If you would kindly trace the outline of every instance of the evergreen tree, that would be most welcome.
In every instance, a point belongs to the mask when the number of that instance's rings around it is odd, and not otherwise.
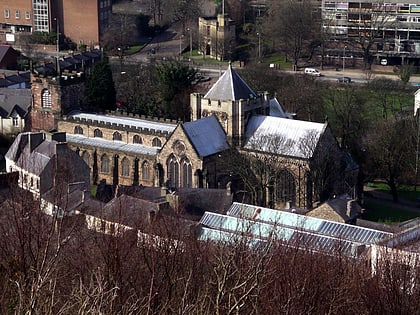
[[[180,119],[187,122],[190,118],[190,113],[189,96],[192,91],[193,82],[195,79],[197,71],[187,65],[177,62],[165,64],[159,65],[156,69],[159,83],[162,102],[164,106],[164,112],[168,118],[176,119]]]
[[[98,111],[107,110],[111,110],[115,109],[116,99],[116,92],[112,76],[112,72],[107,59],[105,59],[95,64],[95,65],[91,74],[87,76],[87,83],[86,90],[88,102],[89,109]]]

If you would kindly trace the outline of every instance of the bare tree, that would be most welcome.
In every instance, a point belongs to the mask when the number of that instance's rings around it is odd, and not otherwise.
[[[318,20],[313,11],[311,2],[306,0],[301,1],[285,0],[279,1],[271,0],[269,6],[269,10],[265,28],[267,34],[271,34],[271,38],[277,38],[281,41],[282,49],[286,54],[286,56],[290,55],[293,63],[293,70],[298,70],[298,63],[305,49],[309,49],[310,42],[316,37],[315,33],[318,28],[316,22]]]
[[[386,181],[390,188],[394,202],[398,202],[398,186],[406,182],[406,176],[404,176],[409,170],[411,171],[415,162],[415,157],[412,153],[412,149],[415,145],[415,138],[416,132],[414,128],[415,123],[409,121],[414,117],[402,117],[398,114],[385,120],[380,122],[374,128],[370,130],[366,137],[365,142],[367,149],[367,164],[365,169],[370,171],[368,174],[371,179],[381,179]]]

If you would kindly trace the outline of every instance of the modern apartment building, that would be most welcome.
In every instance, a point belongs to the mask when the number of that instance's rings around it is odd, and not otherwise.
[[[408,0],[408,2],[401,2],[373,0],[349,1],[331,0],[322,0],[322,9],[323,29],[329,36],[332,41],[339,42],[343,45],[349,45],[349,50],[354,47],[350,43],[359,42],[371,43],[371,50],[374,56],[381,60],[385,59],[394,64],[401,63],[404,59],[413,60],[420,58],[420,0]]]
[[[112,9],[112,0],[106,0],[16,0],[12,1],[8,0],[0,0],[0,42],[5,42],[14,43],[20,33],[45,32],[57,32],[71,39],[74,43],[92,46],[100,44],[101,37],[108,25],[108,21],[111,15]]]

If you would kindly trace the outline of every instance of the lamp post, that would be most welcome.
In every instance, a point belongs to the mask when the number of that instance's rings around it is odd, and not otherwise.
[[[179,57],[181,61],[182,49],[182,41],[184,37],[183,33],[180,37],[179,42]]]
[[[189,33],[189,41],[190,51],[189,56],[191,60],[192,54],[192,32],[191,28],[187,28],[187,30]]]
[[[117,48],[118,52],[120,61],[120,73],[122,76],[123,72],[122,70],[123,54],[123,49],[120,47]]]
[[[347,46],[345,45],[343,49],[343,65],[342,69],[344,72],[345,68],[345,53]]]
[[[56,21],[56,33],[57,31],[56,38],[56,51],[57,73],[59,73],[60,72],[59,67],[59,19],[57,17],[53,19]]]
[[[258,60],[260,63],[261,55],[261,33],[259,32],[257,32],[258,40]]]

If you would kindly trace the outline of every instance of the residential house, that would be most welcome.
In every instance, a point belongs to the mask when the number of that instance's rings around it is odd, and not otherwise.
[[[31,105],[32,98],[30,89],[22,89],[4,88],[0,88],[0,133],[4,135],[11,136],[15,136],[20,133],[26,130],[25,125],[28,112]]]
[[[16,69],[17,67],[17,59],[19,55],[19,52],[14,49],[9,45],[0,45],[0,69]]]
[[[89,168],[80,156],[67,147],[65,133],[58,133],[50,134],[25,132],[19,134],[8,151],[5,157],[6,161],[6,171],[10,173],[18,173],[18,186],[22,189],[29,191],[44,204],[44,211],[50,215],[55,214],[61,215],[65,212],[71,212],[83,201],[85,192],[90,190]]]

